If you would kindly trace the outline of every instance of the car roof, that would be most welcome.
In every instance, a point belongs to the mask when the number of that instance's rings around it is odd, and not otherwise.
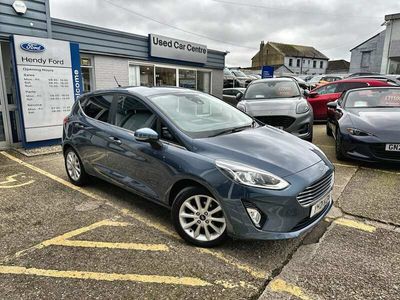
[[[108,89],[97,90],[83,95],[81,96],[87,96],[105,93],[118,92],[128,92],[134,94],[138,94],[145,97],[162,94],[180,93],[187,92],[199,92],[195,90],[178,87],[172,86],[155,87],[135,86],[127,86],[125,87],[119,87]]]
[[[400,87],[396,86],[379,86],[375,87],[366,87],[362,88],[350,89],[343,92],[347,94],[356,91],[374,90],[383,90],[390,89],[399,90],[400,92]]]
[[[251,84],[264,82],[275,81],[280,81],[295,82],[295,79],[286,77],[274,77],[276,78],[271,78],[257,79],[252,81]]]

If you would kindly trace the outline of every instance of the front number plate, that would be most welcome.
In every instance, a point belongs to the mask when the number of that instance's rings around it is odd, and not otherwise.
[[[310,218],[322,211],[329,202],[331,199],[331,193],[329,193],[322,199],[311,207],[311,209]]]
[[[387,151],[396,152],[400,152],[400,144],[386,144],[385,150]]]

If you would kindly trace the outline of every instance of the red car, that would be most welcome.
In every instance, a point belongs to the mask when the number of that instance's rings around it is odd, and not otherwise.
[[[393,83],[388,82],[384,80],[372,79],[345,79],[323,85],[312,90],[309,94],[307,98],[313,109],[314,117],[315,120],[327,120],[327,103],[337,100],[341,96],[342,92],[352,89],[366,87],[372,87],[393,86]]]

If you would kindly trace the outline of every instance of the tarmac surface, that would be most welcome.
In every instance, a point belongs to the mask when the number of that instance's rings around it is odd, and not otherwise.
[[[12,151],[0,152],[0,299],[259,299],[400,299],[400,212],[398,208],[400,189],[400,170],[395,166],[372,165],[349,161],[337,162],[334,158],[334,143],[332,138],[325,136],[325,125],[316,125],[314,129],[314,141],[336,165],[334,194],[334,206],[327,219],[307,234],[293,240],[273,241],[250,241],[230,240],[220,248],[200,249],[187,244],[178,237],[172,226],[169,211],[126,191],[99,180],[94,180],[90,185],[80,188],[69,183],[64,167],[63,158],[60,153],[30,157]]]

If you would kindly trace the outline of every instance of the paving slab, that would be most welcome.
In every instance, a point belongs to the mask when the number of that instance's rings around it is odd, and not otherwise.
[[[260,299],[361,299],[365,300],[386,299],[391,300],[400,299],[400,233],[378,228],[372,233],[336,224],[333,223],[319,243],[300,247],[291,260],[278,277],[271,281]]]
[[[399,194],[400,196],[400,173],[384,172],[371,169],[361,168],[357,172],[344,190],[339,199],[339,204],[343,211],[346,213],[393,224],[400,225]]]

